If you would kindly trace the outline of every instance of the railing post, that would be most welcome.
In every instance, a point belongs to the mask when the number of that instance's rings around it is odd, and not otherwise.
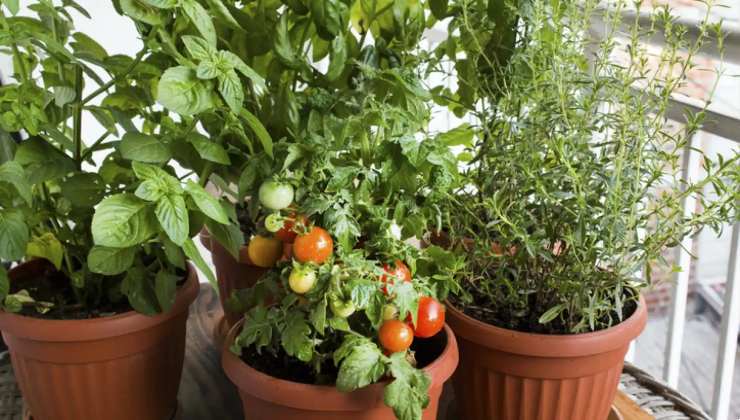
[[[685,323],[688,290],[692,256],[689,251],[693,248],[694,235],[690,235],[681,240],[681,245],[677,249],[677,259],[676,264],[680,269],[675,278],[669,328],[667,340],[664,370],[664,379],[668,385],[674,388],[678,387],[678,382],[681,360],[682,345]],[[682,174],[682,179],[686,184],[697,178],[699,170],[699,154],[691,150],[698,141],[698,134],[694,134],[688,142],[683,151]],[[684,215],[689,218],[696,208],[696,198],[692,196],[687,196],[682,203]]]
[[[712,406],[712,417],[716,420],[728,420],[733,382],[733,376],[737,346],[737,341],[740,325],[740,259],[738,242],[740,237],[740,222],[736,222],[733,227],[727,280],[726,285],[722,319],[719,353],[716,365],[714,395]]]

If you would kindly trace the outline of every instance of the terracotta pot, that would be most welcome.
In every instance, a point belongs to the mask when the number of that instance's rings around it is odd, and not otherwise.
[[[447,321],[457,336],[460,348],[461,363],[453,381],[456,391],[458,407],[462,418],[469,420],[607,420],[616,393],[625,355],[631,341],[641,333],[645,326],[647,318],[646,304],[642,298],[636,312],[628,319],[616,326],[599,332],[571,335],[548,335],[524,333],[495,327],[470,317],[448,304]]]
[[[209,231],[204,227],[199,234],[199,238],[200,240],[202,245],[210,252],[212,252],[212,237]]]
[[[0,327],[10,350],[14,372],[23,396],[35,420],[165,420],[171,417],[177,406],[177,397],[184,357],[186,324],[189,306],[197,296],[199,287],[196,271],[189,265],[187,282],[181,287],[173,307],[169,312],[150,317],[132,311],[109,317],[80,320],[48,320],[0,312]],[[42,266],[33,261],[19,266],[9,272],[11,281],[29,276],[37,276]]]
[[[342,393],[332,386],[322,386],[297,383],[271,377],[252,368],[226,348],[223,351],[222,364],[226,374],[239,390],[243,405],[245,420],[347,420],[395,420],[395,414],[383,403],[384,383],[376,383],[350,393]],[[445,382],[450,378],[458,363],[458,352],[456,340],[449,327],[445,326],[447,344],[439,358],[423,369],[433,379],[429,391],[430,403],[423,413],[423,420],[436,420],[439,400]],[[230,332],[227,343],[232,343],[241,326],[240,322]]]
[[[243,317],[242,313],[227,311],[226,300],[231,296],[234,291],[251,287],[269,270],[251,264],[247,251],[247,246],[241,246],[240,251],[239,260],[235,259],[233,255],[226,250],[218,241],[212,239],[211,244],[212,259],[216,270],[217,281],[219,289],[219,297],[224,311],[226,327],[227,331]]]

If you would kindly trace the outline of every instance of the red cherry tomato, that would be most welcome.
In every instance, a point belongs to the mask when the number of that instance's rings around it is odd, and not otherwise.
[[[386,264],[382,267],[387,274],[382,275],[380,279],[381,283],[388,283],[390,280],[390,284],[395,284],[395,280],[399,279],[405,282],[411,282],[412,278],[411,272],[407,265],[403,261],[396,259],[393,266]],[[382,290],[384,294],[387,294],[387,287],[383,286]]]
[[[434,336],[443,328],[445,321],[445,307],[432,297],[425,296],[420,298],[419,302],[416,328],[414,330],[414,334],[416,337],[427,338]]]
[[[278,230],[274,235],[284,243],[293,243],[298,235],[294,229],[296,220],[300,223],[305,225],[307,221],[305,216],[299,216],[291,215],[290,219],[286,219],[282,228]]]
[[[293,255],[296,260],[303,263],[313,262],[317,264],[322,264],[333,254],[333,240],[327,231],[319,227],[313,226],[308,233],[297,236],[293,245]]]
[[[413,329],[403,322],[398,320],[388,320],[383,323],[379,331],[379,340],[383,348],[392,353],[408,350],[412,343],[414,334]]]

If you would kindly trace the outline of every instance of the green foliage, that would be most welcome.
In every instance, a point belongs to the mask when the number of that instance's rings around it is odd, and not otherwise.
[[[691,40],[665,7],[653,10],[648,26],[639,27],[637,21],[624,23],[622,13],[630,2],[614,1],[603,7],[595,1],[569,2],[500,0],[484,2],[462,0],[450,3],[450,32],[454,34],[436,49],[429,72],[444,72],[447,63],[453,64],[459,81],[456,92],[442,86],[433,88],[435,100],[460,116],[468,114],[475,123],[444,135],[451,144],[465,144],[467,165],[464,184],[450,202],[449,232],[453,246],[468,258],[461,296],[464,305],[486,308],[487,321],[509,328],[543,333],[577,333],[604,329],[622,321],[637,298],[639,288],[650,282],[651,265],[663,262],[663,252],[706,226],[716,229],[737,217],[738,155],[713,158],[694,148],[691,153],[700,153],[706,177],[682,182],[680,166],[683,150],[702,125],[703,113],[687,115],[679,128],[668,125],[669,100],[687,81],[687,72],[699,70],[695,55],[705,44],[716,41],[715,26],[702,22],[698,39]],[[659,35],[666,41],[662,52],[656,55],[646,49],[647,40]],[[703,211],[684,215],[681,202],[695,196]],[[596,39],[589,29],[593,21],[604,21],[604,36]],[[491,32],[491,28],[510,28],[510,33]],[[635,277],[640,269],[647,276],[647,282]]]
[[[185,267],[185,255],[199,258],[190,238],[194,229],[197,233],[207,216],[224,223],[230,222],[218,200],[203,197],[203,188],[184,188],[168,164],[178,153],[188,133],[159,109],[153,94],[159,91],[161,100],[192,113],[213,107],[211,83],[196,78],[189,68],[161,70],[162,55],[154,52],[145,36],[145,46],[136,56],[112,55],[90,37],[74,29],[70,10],[89,18],[88,12],[71,0],[57,6],[46,0],[37,0],[28,5],[31,16],[15,16],[19,3],[4,1],[0,13],[2,53],[13,61],[12,82],[0,88],[0,139],[2,154],[0,169],[0,258],[5,262],[36,258],[48,260],[68,283],[59,285],[59,292],[47,302],[36,301],[36,296],[9,283],[4,270],[0,279],[0,308],[15,311],[34,306],[39,312],[55,311],[53,317],[66,317],[65,308],[80,308],[90,312],[125,298],[135,310],[151,315],[170,308]],[[114,2],[122,11],[142,22],[159,25],[167,22],[165,10],[180,5],[179,1],[125,0]],[[206,162],[229,164],[230,157],[226,149],[198,138],[195,158],[187,163],[200,167]],[[106,129],[101,136],[88,141],[82,137],[88,132],[81,124],[88,113]],[[15,148],[6,132],[24,132],[29,136]],[[193,15],[203,18],[203,7],[185,1]],[[201,259],[198,267],[212,275]]]

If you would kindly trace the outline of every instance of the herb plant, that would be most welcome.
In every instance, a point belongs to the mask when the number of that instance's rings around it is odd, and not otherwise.
[[[56,272],[29,284],[10,284],[5,270],[0,271],[0,296],[4,310],[34,314],[32,308],[54,318],[93,317],[133,309],[149,315],[168,310],[174,301],[178,285],[186,268],[186,256],[208,272],[191,239],[206,218],[222,224],[229,222],[227,211],[196,182],[180,182],[169,163],[173,156],[173,144],[167,136],[168,120],[156,109],[153,92],[160,77],[157,54],[145,46],[135,57],[111,55],[90,37],[73,29],[73,14],[91,18],[85,9],[71,0],[58,5],[49,0],[38,0],[27,6],[36,16],[18,16],[17,1],[3,1],[0,7],[0,46],[2,53],[12,56],[14,82],[0,88],[0,128],[4,132],[23,132],[27,138],[17,145],[3,135],[0,175],[0,259],[15,262],[37,258],[46,259]],[[92,115],[106,130],[100,137],[87,142],[83,115]],[[85,87],[91,83],[96,87],[85,95]]]
[[[650,282],[653,264],[664,262],[664,251],[706,226],[716,229],[737,217],[738,154],[713,158],[694,148],[690,152],[700,154],[705,174],[701,179],[682,181],[681,166],[685,146],[701,127],[705,113],[685,114],[681,127],[672,129],[667,118],[671,100],[688,82],[689,71],[701,71],[694,62],[700,49],[713,42],[722,47],[719,24],[702,21],[697,38],[692,40],[666,7],[650,12],[650,24],[644,29],[635,22],[623,22],[622,13],[632,2],[502,1],[479,2],[462,0],[449,7],[451,37],[438,47],[430,71],[442,71],[444,62],[453,60],[459,82],[456,90],[445,87],[434,89],[438,100],[460,115],[470,115],[477,123],[460,128],[475,136],[475,144],[464,154],[469,157],[464,186],[453,197],[454,212],[449,232],[454,247],[468,255],[459,303],[469,314],[498,326],[522,331],[548,333],[580,333],[608,328],[624,320],[635,309],[639,289]],[[685,215],[680,204],[688,197],[696,197],[702,210]],[[659,34],[666,40],[662,50],[654,54],[645,43]],[[603,21],[603,34],[596,36],[592,23]]]
[[[257,370],[273,363],[283,368],[265,370],[269,374],[296,381],[336,385],[341,391],[352,391],[390,376],[395,379],[386,388],[386,401],[400,419],[418,419],[427,403],[428,378],[415,364],[409,348],[415,330],[427,337],[442,330],[440,302],[448,295],[459,260],[439,247],[420,250],[405,241],[439,228],[446,217],[437,203],[457,181],[457,163],[444,137],[427,134],[429,94],[420,81],[420,45],[424,28],[433,22],[420,2],[314,0],[234,2],[181,0],[164,1],[140,0],[136,9],[121,0],[121,11],[138,20],[142,36],[151,35],[148,45],[168,56],[170,66],[160,79],[157,97],[167,110],[179,114],[181,136],[199,138],[229,155],[230,160],[193,168],[202,180],[209,180],[236,204],[239,223],[224,227],[207,225],[214,237],[235,256],[246,238],[251,263],[271,269],[256,286],[230,301],[248,312],[244,326],[232,348]],[[283,242],[292,244],[292,254],[283,256]]]

